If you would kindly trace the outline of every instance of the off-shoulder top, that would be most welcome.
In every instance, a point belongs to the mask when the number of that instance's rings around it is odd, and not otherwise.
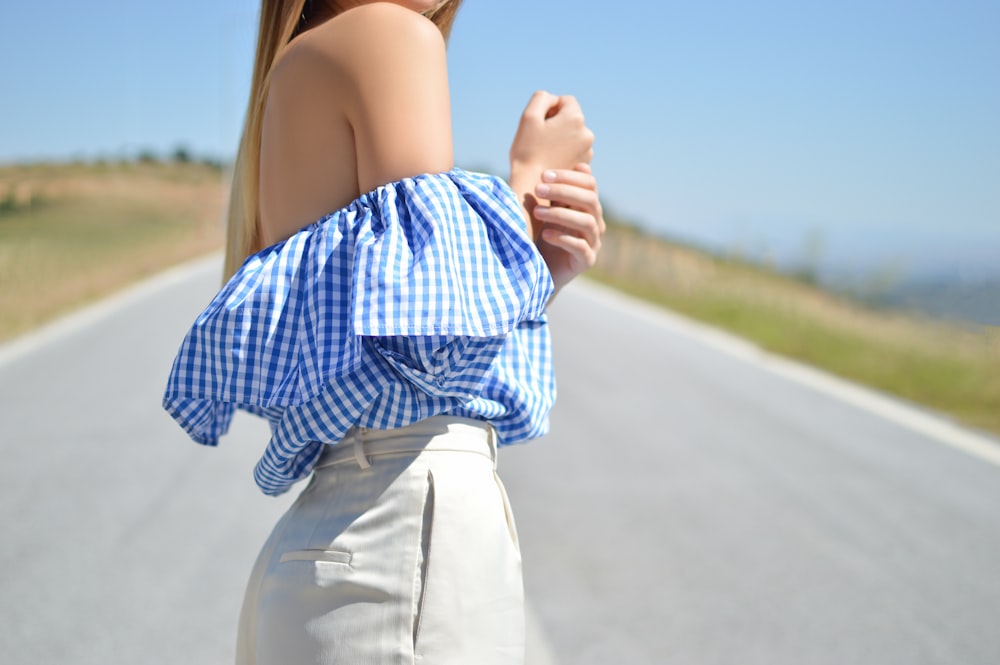
[[[195,321],[174,360],[163,401],[164,408],[199,444],[216,445],[238,407],[269,420],[272,436],[253,474],[265,494],[278,495],[311,471],[325,444],[336,444],[353,425],[386,430],[445,413],[487,420],[495,427],[501,445],[544,435],[556,392],[545,306],[554,289],[546,265],[528,234],[514,192],[499,178],[455,168],[449,172],[416,176],[381,186],[282,241],[249,257]]]

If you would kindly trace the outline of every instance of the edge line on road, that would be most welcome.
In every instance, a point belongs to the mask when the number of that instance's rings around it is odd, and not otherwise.
[[[622,310],[733,357],[872,413],[950,447],[1000,467],[1000,442],[985,435],[961,427],[942,417],[900,400],[796,361],[768,352],[743,338],[636,298],[591,280],[579,280],[569,287],[585,296]],[[89,327],[138,301],[189,278],[199,272],[220,268],[222,252],[214,252],[168,269],[0,345],[0,367],[40,350],[49,344]]]
[[[53,320],[40,327],[0,344],[0,370],[10,363],[43,350],[49,345],[98,324],[113,315],[164,290],[174,287],[203,273],[213,271],[222,277],[222,252],[213,252],[164,270]],[[530,598],[525,598],[526,647],[533,665],[558,665],[557,657]]]
[[[47,345],[90,327],[117,312],[156,293],[181,282],[202,271],[217,270],[221,279],[222,253],[217,251],[164,270],[60,317],[38,328],[0,344],[0,369],[12,362],[41,350]]]
[[[668,309],[639,299],[589,279],[579,281],[570,287],[585,296],[629,313],[639,318],[774,374],[832,397],[918,433],[939,443],[1000,467],[1000,441],[962,427],[937,414],[923,410],[918,406],[794,360],[766,351],[755,344],[736,335],[686,317]]]

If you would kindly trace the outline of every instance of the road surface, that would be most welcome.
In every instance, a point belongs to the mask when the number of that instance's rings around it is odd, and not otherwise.
[[[788,664],[901,663],[996,664],[1000,656],[1000,470],[995,443],[908,409],[790,368],[748,347],[580,283],[567,289],[552,307],[560,392],[550,437],[501,451],[500,465],[518,518],[530,608],[530,665],[607,663]],[[226,663],[232,660],[233,634],[242,588],[257,548],[292,496],[273,500],[258,493],[249,474],[267,436],[262,422],[241,416],[217,450],[193,445],[158,406],[165,376],[184,329],[218,286],[218,259],[169,274],[31,338],[0,349],[0,512],[6,529],[0,554],[0,659],[5,663]]]

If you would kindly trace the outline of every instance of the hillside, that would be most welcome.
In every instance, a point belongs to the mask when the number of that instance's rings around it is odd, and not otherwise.
[[[646,233],[629,224],[611,223],[592,278],[751,339],[765,348],[943,412],[968,425],[1000,434],[1000,328],[989,326],[954,326],[888,309],[876,310],[820,289],[811,283],[743,262],[723,258]],[[227,182],[217,167],[192,163],[129,162],[117,164],[52,164],[0,167],[0,340],[22,333],[72,308],[184,260],[222,248]]]
[[[0,340],[22,333],[86,301],[105,295],[136,279],[220,247],[223,241],[222,217],[226,194],[222,173],[215,167],[191,163],[123,163],[115,164],[44,164],[0,167],[0,313]]]
[[[1000,328],[989,326],[956,326],[889,309],[873,309],[823,290],[813,284],[744,262],[726,259],[658,237],[626,224],[611,224],[598,264],[590,276],[610,285],[753,340],[765,349],[807,362],[828,371],[949,414],[967,424],[1000,434]]]

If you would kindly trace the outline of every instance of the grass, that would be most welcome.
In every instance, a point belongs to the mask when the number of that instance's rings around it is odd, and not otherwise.
[[[898,312],[874,310],[825,291],[809,283],[740,261],[724,259],[647,234],[619,223],[609,229],[598,265],[591,276],[619,289],[748,338],[767,350],[806,362],[830,372],[934,409],[973,427],[1000,435],[1000,329],[989,327],[957,326]]]
[[[877,311],[824,291],[805,280],[798,280],[743,262],[721,258],[650,235],[628,225],[611,224],[593,277],[610,285],[753,340],[762,347],[945,413],[968,425],[1000,435],[1000,328],[959,327],[890,311]],[[0,167],[0,340],[22,333],[74,307],[125,286],[136,279],[223,246],[222,216],[226,195],[223,175],[214,167],[188,163],[48,164]]]
[[[93,165],[77,164],[0,167],[0,340],[23,333],[87,301],[93,300],[140,278],[221,246],[223,235],[221,219],[225,194],[220,171],[197,164],[123,164]]]

